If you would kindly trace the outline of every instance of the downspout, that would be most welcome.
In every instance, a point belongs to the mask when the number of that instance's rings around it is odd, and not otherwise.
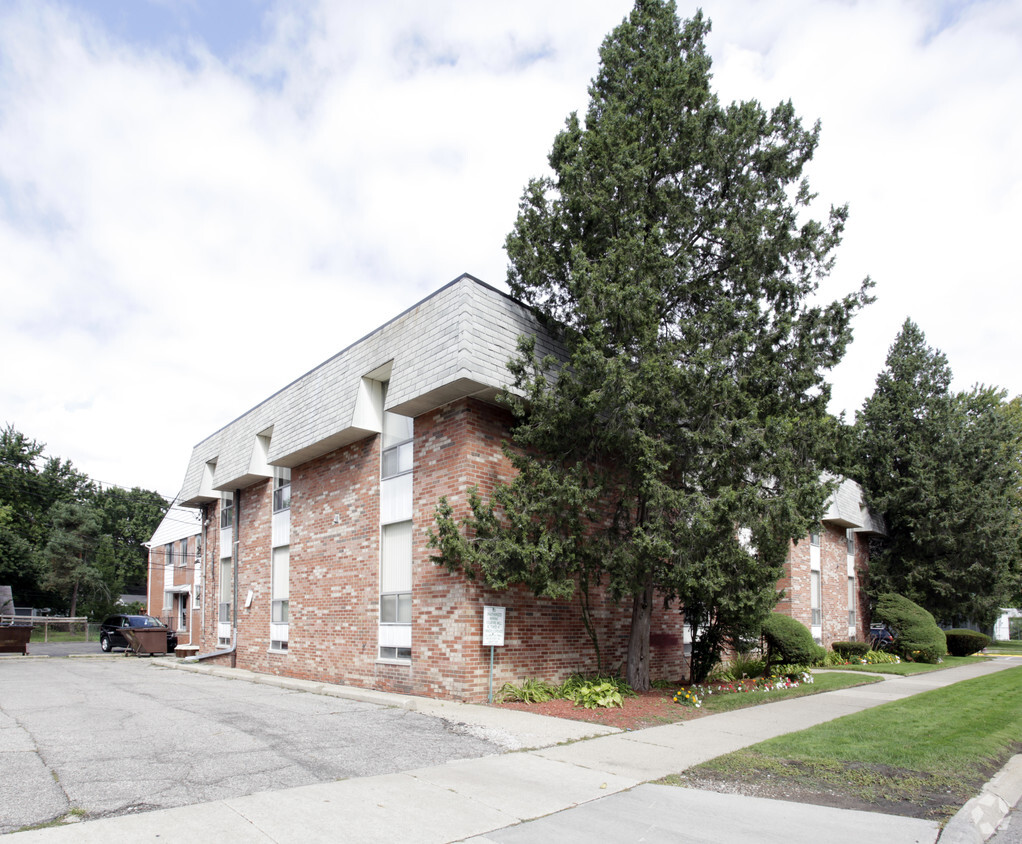
[[[230,647],[203,654],[187,657],[183,662],[197,662],[223,656],[231,656],[231,667],[236,667],[236,651],[238,638],[237,621],[238,568],[240,506],[240,490],[234,490],[234,517],[232,527],[233,602],[232,641]],[[204,615],[205,595],[204,593],[203,610]],[[205,554],[205,541],[203,554]]]
[[[238,638],[238,583],[239,567],[240,533],[241,502],[240,489],[234,489],[234,515],[232,535],[233,591],[233,597],[232,608],[233,612],[231,658],[231,668],[236,667],[236,650]]]
[[[207,552],[208,526],[208,511],[207,506],[204,502],[200,507],[201,550],[200,567],[201,591],[202,598],[200,602],[200,631],[206,631],[205,621],[206,587],[207,585],[205,581],[206,573],[205,565]],[[194,575],[193,573],[193,593],[194,591]]]

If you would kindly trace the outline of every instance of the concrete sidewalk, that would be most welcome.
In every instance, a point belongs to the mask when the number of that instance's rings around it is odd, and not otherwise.
[[[879,839],[888,844],[937,841],[939,826],[929,821],[644,784],[762,740],[885,703],[1022,664],[1016,660],[998,660],[764,705],[675,724],[629,732],[614,731],[598,737],[562,745],[555,743],[597,731],[590,725],[480,706],[427,700],[232,672],[240,678],[399,706],[489,730],[503,730],[521,746],[541,749],[451,762],[430,768],[255,794],[246,797],[13,834],[12,842],[192,841],[200,839],[222,842],[448,842],[465,840],[503,842],[548,841],[558,837],[576,840],[594,835],[619,840],[711,842],[740,841],[817,842],[825,829],[828,844]],[[231,669],[198,668],[223,675]]]

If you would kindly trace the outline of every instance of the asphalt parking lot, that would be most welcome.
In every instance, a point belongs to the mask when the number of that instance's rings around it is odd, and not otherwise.
[[[158,667],[158,661],[117,656],[92,659],[3,658],[0,668],[0,834],[72,815],[92,819],[199,803],[303,785],[395,772],[502,752],[505,748],[444,720],[412,711]]]

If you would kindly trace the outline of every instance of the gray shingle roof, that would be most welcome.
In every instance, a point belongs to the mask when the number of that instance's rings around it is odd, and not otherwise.
[[[527,307],[467,274],[461,276],[295,381],[194,447],[178,501],[190,505],[218,497],[214,490],[242,488],[271,473],[257,450],[257,437],[272,427],[266,459],[270,464],[292,467],[376,432],[357,425],[356,404],[362,378],[390,364],[386,409],[413,417],[468,395],[491,402],[511,380],[506,364],[515,355],[517,340],[520,335],[536,335],[538,353],[564,357],[563,349]],[[205,466],[215,461],[212,484],[204,483]]]
[[[867,506],[862,488],[856,481],[849,479],[842,479],[827,503],[827,510],[821,521],[829,522],[861,532],[885,534],[885,527],[879,514],[873,514]]]

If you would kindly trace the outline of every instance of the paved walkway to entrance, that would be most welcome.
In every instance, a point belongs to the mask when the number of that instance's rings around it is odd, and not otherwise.
[[[467,759],[395,773],[273,791],[209,803],[15,834],[11,843],[140,841],[297,842],[535,842],[596,836],[603,840],[694,842],[818,842],[823,832],[829,844],[881,840],[888,844],[937,841],[939,825],[928,821],[654,785],[645,783],[766,739],[967,679],[1022,665],[1018,659],[997,660],[739,710],[696,720],[518,752]],[[308,684],[310,690],[392,705],[515,736],[540,735],[535,716],[491,708]],[[197,670],[301,688],[301,683],[197,665]],[[563,728],[552,723],[546,740],[550,741]]]

